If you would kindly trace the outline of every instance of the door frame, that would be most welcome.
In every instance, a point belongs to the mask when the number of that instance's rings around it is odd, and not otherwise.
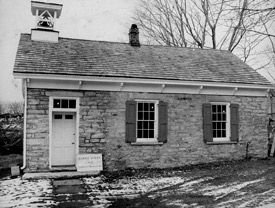
[[[75,113],[76,117],[75,123],[76,127],[75,142],[75,160],[79,152],[79,98],[77,97],[49,97],[49,168],[52,169],[52,147],[53,129],[53,113],[57,112],[70,113]],[[76,100],[76,108],[55,108],[53,107],[54,99],[65,99]]]

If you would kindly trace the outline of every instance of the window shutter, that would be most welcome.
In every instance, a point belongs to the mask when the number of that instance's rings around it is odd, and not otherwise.
[[[213,138],[212,121],[212,105],[209,103],[204,103],[203,106],[203,134],[204,142],[213,142]]]
[[[231,104],[230,107],[230,119],[231,135],[231,141],[238,142],[239,136],[239,105],[237,104]]]
[[[168,106],[166,102],[159,101],[159,117],[158,140],[160,142],[166,143],[167,141],[168,124]]]
[[[134,101],[126,101],[126,141],[127,143],[136,142],[136,102]]]

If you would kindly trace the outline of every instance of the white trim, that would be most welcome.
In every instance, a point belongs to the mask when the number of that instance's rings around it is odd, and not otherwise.
[[[22,170],[26,168],[26,153],[27,149],[26,146],[27,148],[26,141],[26,135],[27,131],[26,133],[27,127],[26,129],[27,119],[27,79],[24,79],[23,82],[23,90],[24,94],[23,92],[24,102],[25,100],[24,105],[24,122],[23,139],[23,166],[21,168]]]
[[[213,142],[229,142],[231,137],[231,132],[230,119],[231,121],[230,114],[231,116],[230,111],[230,103],[228,102],[210,102],[211,105],[226,105],[226,137],[221,138],[217,138],[213,137]],[[212,117],[212,112],[211,115]]]
[[[153,100],[139,99],[135,99],[136,103],[137,101],[136,118],[136,143],[153,143],[158,142],[158,132],[159,118],[158,114],[159,108],[159,100]],[[154,138],[138,138],[137,133],[137,129],[138,123],[137,125],[138,119],[138,104],[139,102],[150,103],[154,103],[155,109],[154,113],[155,117],[154,122],[155,123],[154,130]]]
[[[52,118],[53,112],[72,112],[76,114],[76,123],[75,148],[75,160],[79,152],[79,115],[80,103],[79,101],[80,99],[76,97],[61,97],[51,96],[53,97],[49,97],[49,166],[50,170],[52,167],[51,163],[52,163],[52,123]],[[53,108],[53,100],[55,99],[67,99],[76,100],[76,108]]]
[[[96,83],[105,82],[112,82],[116,83],[119,82],[119,83],[123,82],[124,84],[128,83],[145,84],[160,84],[162,89],[162,84],[169,85],[179,85],[196,86],[200,89],[204,87],[227,87],[231,88],[232,86],[235,90],[236,87],[240,88],[263,89],[275,89],[275,88],[272,84],[268,85],[252,84],[231,83],[215,82],[192,81],[177,80],[153,79],[131,78],[109,77],[86,76],[72,75],[45,74],[20,73],[13,73],[14,77],[17,78],[43,79],[46,80],[65,80],[70,81],[75,80],[73,81],[92,82],[98,82]]]
[[[112,91],[135,92],[171,93],[176,93],[214,95],[223,95],[246,96],[257,96],[264,97],[268,95],[268,89],[275,89],[272,85],[245,84],[231,83],[208,82],[190,81],[171,80],[149,79],[127,78],[105,77],[76,76],[60,75],[45,75],[14,73],[15,78],[27,78],[32,80],[29,83],[29,88],[57,89],[72,90],[83,90]]]

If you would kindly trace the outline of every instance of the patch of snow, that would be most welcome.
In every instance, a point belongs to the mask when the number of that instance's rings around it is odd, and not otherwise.
[[[258,207],[259,208],[274,208],[275,207],[275,203],[271,203],[273,204],[269,204]]]
[[[197,180],[195,180],[185,183],[180,186],[181,189],[178,190],[180,190],[185,189],[183,190],[187,190],[187,187],[190,187],[196,184],[198,184],[206,180],[213,179],[210,177],[205,177]]]
[[[145,178],[140,179],[136,178],[132,179],[120,179],[112,183],[107,183],[103,182],[104,178],[100,177],[96,177],[94,178],[85,178],[83,179],[85,184],[87,184],[90,190],[93,194],[99,193],[102,195],[129,195],[147,193],[156,190],[182,183],[187,180],[185,179],[187,178],[175,177],[167,177],[159,178],[143,179]]]
[[[209,186],[204,189],[201,190],[201,192],[205,195],[211,196],[215,196],[216,197],[215,200],[216,200],[225,196],[229,194],[237,191],[245,187],[250,184],[255,183],[257,183],[262,181],[265,179],[259,179],[252,181],[248,181],[243,183],[237,184],[239,183],[227,184],[220,186]]]
[[[15,178],[17,179],[12,179],[1,181],[0,182],[0,207],[26,207],[27,204],[29,208],[30,207],[36,207],[41,206],[46,207],[49,205],[55,204],[50,196],[52,192],[51,185],[51,181],[49,180],[43,180],[31,181],[23,180],[20,178]]]
[[[184,208],[189,206],[191,205],[185,204],[184,204],[182,200],[177,200],[173,201],[165,204],[168,206],[170,206],[174,207],[175,206],[179,208]]]
[[[261,198],[261,202],[257,205],[260,207],[261,206],[265,207],[263,206],[268,206],[269,204],[273,204],[273,207],[275,207],[274,205],[275,201],[275,189],[273,189],[268,191],[267,191],[257,195],[257,198]]]
[[[251,207],[255,201],[255,199],[251,199],[251,200],[246,201],[238,206],[240,208],[242,208]]]

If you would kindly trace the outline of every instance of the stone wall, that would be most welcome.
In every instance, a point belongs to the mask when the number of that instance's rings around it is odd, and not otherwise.
[[[75,96],[80,97],[79,145],[79,153],[103,153],[104,170],[113,170],[122,169],[130,167],[137,168],[160,168],[180,166],[190,164],[244,158],[246,154],[246,146],[248,142],[251,142],[249,146],[249,156],[265,157],[267,153],[267,149],[266,145],[267,139],[266,118],[269,111],[269,104],[267,98],[263,97],[214,96],[210,95],[198,95],[151,93],[112,92],[80,91],[78,92],[41,90],[32,89],[28,90],[27,147],[28,171],[43,170],[47,170],[49,162],[49,138],[48,134],[49,122],[48,110],[49,96],[58,94],[58,96]],[[168,103],[168,142],[159,146],[133,146],[129,143],[125,143],[125,105],[127,100],[133,100],[135,99],[154,99],[164,101]],[[229,144],[211,145],[203,143],[203,135],[202,104],[213,101],[220,102],[225,101],[239,104],[239,115],[240,119],[239,134],[239,144]]]
[[[25,171],[28,172],[39,171],[43,171],[48,170],[49,166],[49,98],[44,90],[32,89],[28,90],[27,103],[27,120],[26,129],[27,127],[26,135],[27,151],[26,155],[27,161],[27,165]]]

